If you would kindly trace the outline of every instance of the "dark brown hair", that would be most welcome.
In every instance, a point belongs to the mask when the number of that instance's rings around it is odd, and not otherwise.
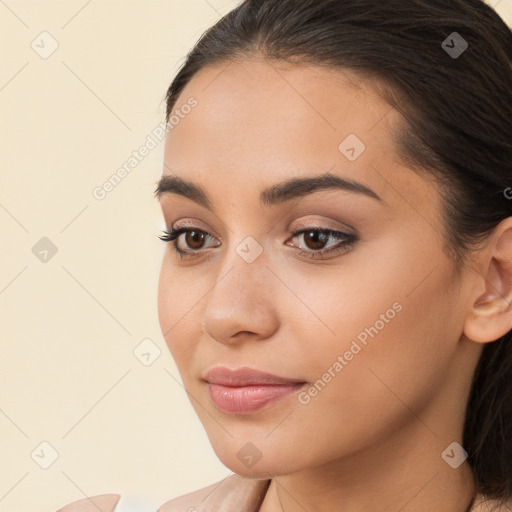
[[[456,269],[460,269],[470,251],[483,243],[500,221],[512,215],[512,96],[512,32],[495,11],[481,0],[246,0],[207,30],[187,56],[166,94],[166,118],[167,122],[181,92],[197,71],[207,66],[260,55],[270,60],[280,60],[295,64],[310,64],[350,71],[381,94],[402,115],[403,123],[393,135],[397,150],[415,171],[434,178],[443,199],[445,249],[452,258]],[[511,331],[500,339],[485,345],[474,376],[465,419],[463,443],[476,479],[477,490],[491,498],[506,500],[512,496],[512,335]]]

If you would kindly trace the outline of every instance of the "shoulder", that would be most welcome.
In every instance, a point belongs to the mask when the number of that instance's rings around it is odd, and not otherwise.
[[[269,484],[271,480],[259,480],[246,478],[236,474],[233,474],[222,480],[200,489],[178,497],[164,503],[156,512],[205,512],[209,511],[222,512],[231,512],[236,509],[239,512],[252,512],[259,507],[263,499]]]
[[[121,496],[118,494],[103,494],[89,497],[75,501],[57,510],[56,512],[98,512],[99,509],[103,512],[114,512],[116,506]]]

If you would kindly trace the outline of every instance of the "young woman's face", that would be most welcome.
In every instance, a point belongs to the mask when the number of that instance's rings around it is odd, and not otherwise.
[[[164,176],[178,177],[201,188],[208,203],[184,195],[185,188],[163,183],[160,200],[167,228],[189,228],[175,241],[179,249],[191,254],[181,259],[170,242],[166,249],[159,282],[159,316],[162,329],[192,403],[220,460],[238,474],[263,478],[325,464],[371,447],[374,453],[398,432],[416,432],[416,438],[436,439],[436,449],[449,445],[461,427],[468,383],[478,354],[463,333],[469,286],[457,277],[443,249],[441,201],[436,187],[400,162],[390,134],[400,121],[397,112],[368,89],[354,84],[344,72],[312,67],[296,67],[255,59],[202,69],[183,90],[174,112],[178,114],[166,139]],[[251,368],[292,382],[223,381],[238,387],[224,387],[206,373],[221,366],[231,370]],[[306,182],[287,187],[289,180],[310,180],[324,175],[328,188]],[[349,182],[354,185],[334,187],[335,178]]]

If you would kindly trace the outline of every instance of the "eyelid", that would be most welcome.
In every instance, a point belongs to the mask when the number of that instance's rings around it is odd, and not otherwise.
[[[172,230],[176,230],[184,228],[197,229],[205,232],[219,240],[222,241],[222,237],[213,230],[205,227],[200,227],[205,225],[200,221],[192,218],[188,218],[182,221],[178,220],[173,223],[170,227],[167,227],[167,229]]]
[[[295,226],[292,222],[287,228],[287,232],[291,232],[292,236],[297,236],[297,233],[302,230],[336,231],[344,232],[347,235],[358,238],[358,232],[351,226],[342,222],[342,227],[336,226],[332,226],[325,221],[315,220],[299,221]],[[214,231],[208,228],[201,227],[201,221],[189,218],[180,222],[180,220],[174,222],[167,230],[174,231],[184,228],[196,229],[202,231],[221,242],[223,238]]]
[[[356,229],[344,223],[338,223],[342,226],[336,225],[331,225],[328,221],[312,220],[306,221],[300,221],[296,224],[292,223],[293,229],[290,226],[289,231],[293,233],[304,229],[309,230],[316,229],[314,230],[333,231],[340,231],[344,232],[348,235],[357,236],[358,234]]]

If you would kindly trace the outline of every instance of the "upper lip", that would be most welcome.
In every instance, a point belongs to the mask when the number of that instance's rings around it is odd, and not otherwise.
[[[246,367],[235,369],[230,369],[226,367],[215,367],[207,372],[203,379],[210,383],[235,387],[241,386],[260,385],[291,385],[305,382],[297,379],[286,378]]]

